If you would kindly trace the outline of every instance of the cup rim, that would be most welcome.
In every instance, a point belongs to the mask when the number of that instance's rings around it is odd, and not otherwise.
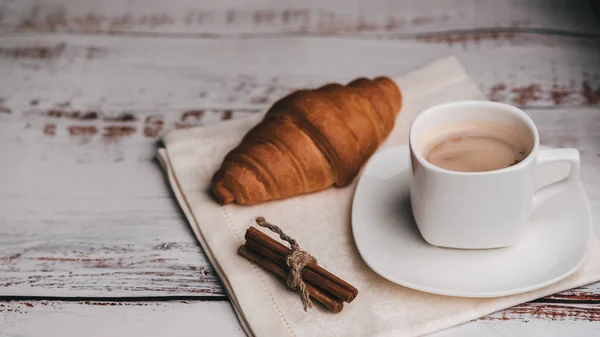
[[[534,155],[537,151],[539,146],[539,133],[533,121],[524,111],[517,107],[505,103],[481,100],[462,100],[460,101],[455,101],[438,104],[427,108],[420,112],[413,120],[409,129],[409,148],[414,157],[427,169],[451,175],[466,176],[475,176],[500,174],[519,170],[534,160]],[[533,134],[534,138],[534,145],[527,157],[517,164],[504,168],[490,171],[472,172],[455,171],[442,168],[432,164],[426,160],[420,152],[415,150],[415,139],[414,128],[420,121],[428,115],[437,110],[444,109],[456,106],[477,106],[501,108],[510,113],[519,117],[529,127]]]

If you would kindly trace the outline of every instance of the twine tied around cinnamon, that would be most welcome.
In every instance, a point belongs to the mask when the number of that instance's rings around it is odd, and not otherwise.
[[[292,252],[290,255],[286,256],[286,263],[290,268],[286,284],[290,288],[299,292],[304,309],[304,311],[308,311],[308,308],[312,308],[313,304],[309,296],[309,294],[305,284],[302,278],[302,271],[305,266],[310,263],[317,263],[317,260],[307,252],[301,249],[295,239],[291,238],[286,234],[277,226],[269,223],[262,217],[257,217],[255,220],[259,226],[267,228],[273,232],[278,234],[281,239],[287,241],[290,245]]]

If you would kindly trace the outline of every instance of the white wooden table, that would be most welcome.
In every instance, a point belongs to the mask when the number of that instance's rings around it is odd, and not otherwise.
[[[582,155],[582,179],[590,198],[596,224],[600,219],[600,17],[591,0],[564,0],[328,1],[254,0],[250,1],[136,0],[1,0],[0,9],[0,336],[134,336],[157,335],[198,336],[243,336],[224,291],[178,209],[154,157],[157,140],[165,131],[237,118],[264,109],[289,90],[362,75],[398,75],[428,61],[450,54],[457,55],[490,98],[524,107],[539,126],[544,145],[579,148]],[[437,336],[590,336],[600,334],[600,284],[593,284],[515,307],[433,335]]]

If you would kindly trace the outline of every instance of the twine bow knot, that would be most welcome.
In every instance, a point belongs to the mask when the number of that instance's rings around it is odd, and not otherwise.
[[[287,286],[299,292],[304,309],[306,311],[313,306],[312,301],[311,301],[305,284],[302,278],[302,271],[305,266],[310,263],[317,263],[317,260],[307,252],[301,249],[295,239],[292,238],[287,235],[277,226],[269,223],[262,217],[257,217],[255,221],[259,226],[264,227],[278,234],[281,239],[288,242],[292,251],[292,253],[286,257],[286,263],[290,268],[287,281]]]

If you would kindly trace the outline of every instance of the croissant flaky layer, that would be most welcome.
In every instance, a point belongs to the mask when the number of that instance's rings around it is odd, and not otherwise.
[[[220,168],[212,178],[211,187],[213,195],[222,204],[235,203],[249,205],[322,190],[333,186],[342,187],[351,183],[362,166],[389,134],[393,128],[396,117],[402,106],[402,98],[400,90],[392,80],[386,77],[379,77],[374,79],[358,78],[345,85],[334,83],[312,90],[298,90],[280,99],[268,110],[263,120],[246,134],[239,145],[227,154]]]

